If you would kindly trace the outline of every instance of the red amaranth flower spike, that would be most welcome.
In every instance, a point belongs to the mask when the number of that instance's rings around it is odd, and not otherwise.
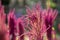
[[[0,2],[0,40],[9,40],[9,32],[7,31],[9,31],[5,23],[6,18],[5,20],[6,17],[6,14],[4,12],[4,6],[1,5],[1,0]]]
[[[35,8],[31,10],[29,8],[25,11],[28,13],[28,16],[27,16],[29,20],[28,20],[30,25],[32,25],[31,28],[32,28],[30,32],[31,34],[32,35],[29,34],[31,38],[29,39],[32,40],[43,40],[43,36],[46,31],[47,33],[48,40],[52,40],[51,35],[53,23],[57,15],[57,10],[54,10],[50,8],[46,10],[47,9],[43,9],[37,4]],[[40,7],[40,8],[39,9],[39,7]],[[55,16],[55,14],[56,14],[56,15]],[[50,34],[50,35],[49,36],[49,34]]]
[[[23,22],[19,17],[17,20],[17,24],[18,34],[19,36],[23,34],[24,33],[24,29]],[[24,40],[24,35],[20,37],[19,40]]]
[[[57,13],[58,12],[54,10],[50,8],[51,9],[47,9],[46,12],[47,15],[45,17],[45,24],[47,29],[50,25],[50,27],[47,31],[47,34],[48,40],[52,40],[52,32],[51,34],[52,30],[53,23],[56,17]],[[56,15],[55,16],[55,14],[56,14]]]
[[[41,15],[42,13],[41,12],[43,11],[39,8],[41,6],[37,4],[38,6],[36,6],[36,8],[32,9],[32,11],[29,8],[26,10],[28,14],[28,18],[29,20],[28,21],[30,21],[29,23],[30,23],[30,25],[32,25],[31,29],[32,28],[30,32],[31,33],[31,35],[29,34],[30,36],[29,37],[30,37],[30,40],[43,40],[41,31],[42,31],[43,26],[42,25],[44,23],[44,20],[42,21],[42,18],[45,18]],[[29,12],[31,13],[29,14]],[[41,17],[43,17],[41,18]]]
[[[8,15],[8,22],[10,35],[12,35],[12,39],[10,40],[16,40],[16,35],[15,34],[17,29],[16,28],[16,18],[14,14],[14,10],[12,11],[11,9]]]

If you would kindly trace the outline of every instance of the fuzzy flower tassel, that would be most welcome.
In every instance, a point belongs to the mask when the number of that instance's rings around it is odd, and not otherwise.
[[[31,25],[31,28],[29,36],[30,34],[29,38],[30,36],[30,40],[43,40],[44,37],[43,37],[46,32],[46,36],[48,40],[53,40],[52,37],[52,28],[53,24],[58,12],[56,11],[58,10],[54,10],[50,8],[46,9],[42,9],[40,5],[39,6],[39,2],[35,7],[36,8],[31,9],[27,7],[27,10],[26,11],[28,15],[27,16],[28,20],[29,18],[28,22],[29,20],[29,25]]]

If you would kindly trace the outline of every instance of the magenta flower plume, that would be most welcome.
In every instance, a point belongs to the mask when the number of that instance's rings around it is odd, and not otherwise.
[[[29,24],[30,22],[31,28],[32,28],[30,32],[31,32],[32,36],[31,34],[30,38],[31,36],[30,40],[43,40],[42,32],[44,24],[44,16],[41,14],[44,14],[41,9],[39,4],[37,4],[36,8],[35,8],[31,10],[29,9],[31,8],[27,8],[27,10],[26,10],[28,14]]]
[[[23,22],[20,18],[18,18],[17,23],[18,29],[17,27],[18,31],[18,34],[19,36],[23,34],[24,33],[24,29]],[[20,37],[19,40],[24,40],[24,35]]]
[[[15,39],[16,35],[15,37],[16,29],[16,19],[14,13],[14,9],[12,12],[12,9],[9,13],[8,18],[8,22],[10,35],[12,35],[12,39],[10,40],[17,40]]]
[[[45,18],[45,22],[46,28],[51,27],[47,30],[47,34],[48,40],[52,40],[52,32],[51,34],[52,30],[53,23],[57,15],[57,11],[52,9],[47,9]]]
[[[9,40],[9,35],[8,28],[6,26],[5,22],[6,14],[4,12],[4,6],[1,5],[1,0],[0,2],[0,40]]]
[[[30,26],[31,24],[31,28],[32,28],[30,32],[30,34],[33,34],[29,36],[31,37],[30,40],[34,40],[32,39],[37,40],[43,40],[43,36],[45,32],[47,32],[47,36],[48,40],[52,40],[51,36],[52,38],[51,34],[52,35],[51,31],[52,33],[52,29],[53,23],[56,17],[58,12],[56,11],[58,10],[54,10],[50,8],[46,10],[47,9],[42,9],[40,5],[38,4],[37,4],[34,9],[31,10],[31,9],[27,7],[26,13],[27,11],[28,15],[27,16],[29,20],[28,19]]]
[[[18,37],[18,39],[19,40],[24,40],[24,36],[21,36],[19,39],[19,36],[23,34],[24,32],[23,23],[21,22],[23,22],[20,18],[16,19],[16,16],[14,14],[14,9],[13,11],[11,10],[8,15],[8,22],[10,35],[12,35],[12,36],[11,40],[17,40]]]

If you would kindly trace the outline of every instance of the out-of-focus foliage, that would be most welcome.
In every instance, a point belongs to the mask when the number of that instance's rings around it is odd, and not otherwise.
[[[56,8],[56,4],[57,3],[53,2],[53,0],[47,0],[46,5],[48,6],[46,7]]]
[[[1,0],[3,6],[4,5],[9,5],[10,1],[11,0]]]

